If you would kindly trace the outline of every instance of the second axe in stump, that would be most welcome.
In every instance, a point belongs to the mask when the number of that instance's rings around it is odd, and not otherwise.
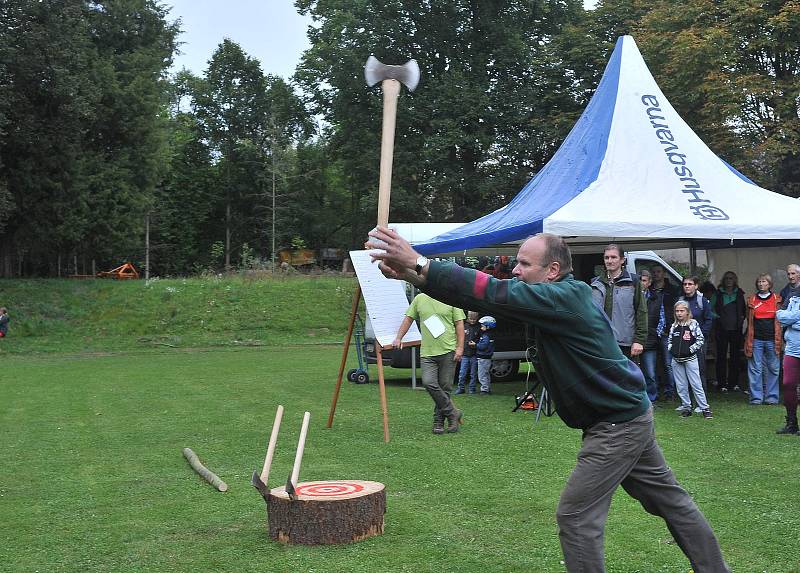
[[[419,81],[420,75],[419,67],[415,60],[409,60],[405,65],[385,65],[371,55],[365,65],[364,71],[367,84],[371,87],[381,81],[384,102],[383,113],[378,206],[377,224],[384,227],[388,225],[388,219],[391,185],[394,138],[397,108],[397,100],[402,82],[410,91],[414,91]]]

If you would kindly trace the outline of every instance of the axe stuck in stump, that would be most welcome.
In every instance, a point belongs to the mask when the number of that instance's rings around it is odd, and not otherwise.
[[[269,442],[265,460],[261,473],[254,471],[252,476],[251,483],[260,493],[266,502],[269,491],[267,483],[270,469],[274,455],[278,434],[283,414],[284,409],[282,405],[278,405]]]

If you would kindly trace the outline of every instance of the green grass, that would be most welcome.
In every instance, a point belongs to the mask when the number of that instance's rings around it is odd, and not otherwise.
[[[171,347],[252,346],[294,343],[327,343],[341,341],[346,329],[356,283],[354,278],[335,275],[309,276],[275,276],[265,274],[254,277],[222,277],[144,281],[80,280],[0,280],[0,305],[7,306],[11,315],[10,335],[0,346],[0,352],[9,353],[54,352],[103,352],[152,347]]]
[[[558,495],[574,463],[581,435],[554,418],[535,423],[532,413],[510,413],[514,394],[522,390],[523,381],[498,386],[492,397],[456,397],[466,414],[462,433],[435,437],[430,432],[431,400],[389,369],[388,395],[392,441],[384,445],[377,385],[343,385],[333,429],[324,428],[342,348],[335,346],[270,347],[188,351],[168,348],[103,355],[3,355],[0,382],[0,441],[3,460],[0,487],[0,571],[7,572],[279,572],[563,572],[554,516]],[[680,418],[669,407],[657,411],[657,435],[674,470],[708,517],[735,572],[797,573],[800,498],[797,494],[800,438],[774,435],[782,419],[781,407],[747,407],[741,398],[711,396],[716,419]],[[303,410],[313,415],[300,479],[369,479],[387,485],[388,503],[385,534],[350,546],[283,546],[268,540],[264,503],[248,481],[253,470],[260,469],[275,410],[278,403],[287,407],[270,485],[280,485],[289,475]],[[614,500],[607,529],[607,557],[609,573],[689,572],[689,566],[661,521],[647,514],[620,489]],[[187,445],[232,488],[219,494],[195,475],[180,454]]]
[[[532,413],[510,413],[514,395],[523,391],[523,381],[496,386],[493,397],[456,397],[466,413],[465,429],[457,435],[435,436],[430,433],[431,402],[426,393],[410,390],[405,371],[387,370],[391,442],[384,445],[377,385],[344,384],[333,429],[325,428],[341,352],[355,282],[350,277],[217,278],[152,281],[0,281],[0,303],[11,308],[11,336],[0,342],[0,572],[374,572],[563,572],[554,514],[561,489],[574,464],[581,436],[553,417],[535,424]],[[711,396],[716,419],[679,418],[670,407],[657,410],[657,434],[673,469],[710,520],[735,573],[800,573],[800,498],[797,494],[800,438],[774,435],[784,415],[781,407],[748,407],[741,396]],[[264,502],[248,482],[253,470],[260,469],[275,410],[279,402],[287,408],[270,485],[281,485],[289,473],[304,409],[313,412],[301,479],[371,479],[387,485],[388,504],[385,535],[347,546],[308,547],[284,546],[268,540]],[[689,565],[663,525],[620,491],[614,500],[607,528],[607,560],[609,573],[689,572]],[[180,453],[187,445],[232,488],[219,494],[195,475]]]

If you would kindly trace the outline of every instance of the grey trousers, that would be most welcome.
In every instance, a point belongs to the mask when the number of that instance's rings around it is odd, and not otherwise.
[[[604,528],[613,494],[619,484],[650,513],[664,519],[675,540],[689,560],[695,573],[730,573],[714,533],[688,493],[678,484],[655,439],[652,410],[628,422],[618,423],[602,422],[584,430],[582,446],[574,469],[561,496],[557,512],[559,535],[567,571],[571,573],[604,573]],[[657,564],[650,564],[655,571]]]
[[[437,356],[421,357],[422,383],[434,402],[434,421],[441,421],[454,414],[455,408],[451,399],[451,394],[456,364],[453,360],[455,352],[451,352]]]

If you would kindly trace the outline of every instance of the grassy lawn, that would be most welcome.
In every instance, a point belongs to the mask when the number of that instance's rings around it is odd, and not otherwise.
[[[532,413],[510,413],[514,394],[523,390],[523,381],[500,385],[492,397],[457,397],[466,414],[462,433],[436,437],[429,432],[431,403],[424,391],[413,392],[398,371],[389,370],[390,444],[383,444],[377,384],[343,386],[333,429],[325,429],[341,348],[336,346],[271,346],[255,348],[217,348],[205,351],[166,347],[101,355],[8,353],[0,356],[0,441],[3,460],[0,489],[0,571],[16,572],[324,572],[451,572],[563,572],[554,516],[558,495],[573,464],[581,436],[553,417],[535,424]],[[782,407],[747,407],[742,397],[711,396],[716,419],[679,418],[670,407],[657,410],[657,433],[671,465],[711,521],[735,573],[798,573],[800,510],[797,473],[800,466],[800,438],[774,435],[783,415]],[[281,485],[290,471],[303,410],[313,413],[300,479],[369,479],[387,485],[388,503],[385,534],[353,545],[317,547],[283,546],[268,540],[264,502],[248,482],[254,469],[260,469],[275,410],[279,402],[287,408],[269,485]],[[663,525],[620,490],[613,502],[606,538],[609,573],[689,572],[689,565]],[[196,476],[180,454],[184,446],[192,447],[204,462],[230,485],[228,493],[218,493]]]

